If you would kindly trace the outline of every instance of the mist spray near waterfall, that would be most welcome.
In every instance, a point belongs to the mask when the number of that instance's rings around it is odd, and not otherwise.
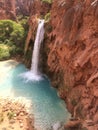
[[[40,47],[42,42],[44,38],[44,31],[45,33],[44,28],[44,20],[39,20],[38,22],[38,26],[35,40],[34,45],[33,54],[32,52],[32,57],[31,70],[26,72],[26,73],[21,74],[21,75],[25,80],[26,81],[38,81],[42,79],[41,73],[40,73],[39,69],[38,65],[39,67],[39,61]]]

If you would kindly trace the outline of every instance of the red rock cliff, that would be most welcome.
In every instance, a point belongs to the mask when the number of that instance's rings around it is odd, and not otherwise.
[[[64,0],[60,1],[58,0],[54,0],[53,3],[51,13],[51,21],[52,31],[50,35],[50,40],[49,49],[50,47],[48,58],[48,63],[49,71],[51,72],[50,76],[53,82],[54,86],[58,87],[59,93],[62,98],[67,102],[67,107],[74,117],[77,117],[81,119],[91,120],[95,122],[94,123],[92,127],[90,127],[91,129],[96,128],[93,130],[97,130],[98,126],[98,124],[96,127],[96,122],[98,122],[98,1],[96,0]]]
[[[0,19],[10,19],[15,20],[18,18],[15,16],[19,15],[28,16],[30,16],[30,15],[32,11],[33,0],[0,0]]]
[[[3,19],[9,19],[16,20],[16,16],[15,7],[15,0],[0,0],[0,20]]]

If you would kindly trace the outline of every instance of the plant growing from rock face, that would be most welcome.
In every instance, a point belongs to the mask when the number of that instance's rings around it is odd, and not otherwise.
[[[50,21],[50,12],[48,13],[44,16],[45,21],[48,22]]]
[[[52,2],[52,0],[42,0],[42,2],[45,2],[51,4]]]

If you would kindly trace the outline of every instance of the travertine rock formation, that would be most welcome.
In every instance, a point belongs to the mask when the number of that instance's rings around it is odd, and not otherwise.
[[[15,7],[16,9],[15,4],[15,0],[0,0],[0,20],[3,19],[9,19],[16,20],[16,10]]]
[[[16,18],[17,15],[30,16],[30,15],[32,11],[33,0],[0,0],[0,20],[3,19],[8,19],[17,20],[17,16]]]
[[[58,0],[54,0],[52,7],[51,14],[51,20],[52,30],[53,28],[50,38],[50,42],[49,47],[50,49],[48,57],[48,62],[49,70],[51,73],[52,79],[54,86],[58,87],[59,93],[62,98],[67,102],[67,106],[69,110],[73,115],[74,117],[87,120],[91,119],[93,122],[98,114],[98,1],[96,0],[64,0],[60,1]],[[98,126],[97,127],[95,122],[94,122],[95,130],[97,130]]]

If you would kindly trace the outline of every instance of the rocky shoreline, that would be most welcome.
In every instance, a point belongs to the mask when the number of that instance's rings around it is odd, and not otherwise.
[[[33,115],[29,114],[29,112],[28,112],[26,107],[25,104],[21,103],[18,101],[16,101],[12,99],[8,99],[0,98],[0,130],[34,130],[34,120]]]

